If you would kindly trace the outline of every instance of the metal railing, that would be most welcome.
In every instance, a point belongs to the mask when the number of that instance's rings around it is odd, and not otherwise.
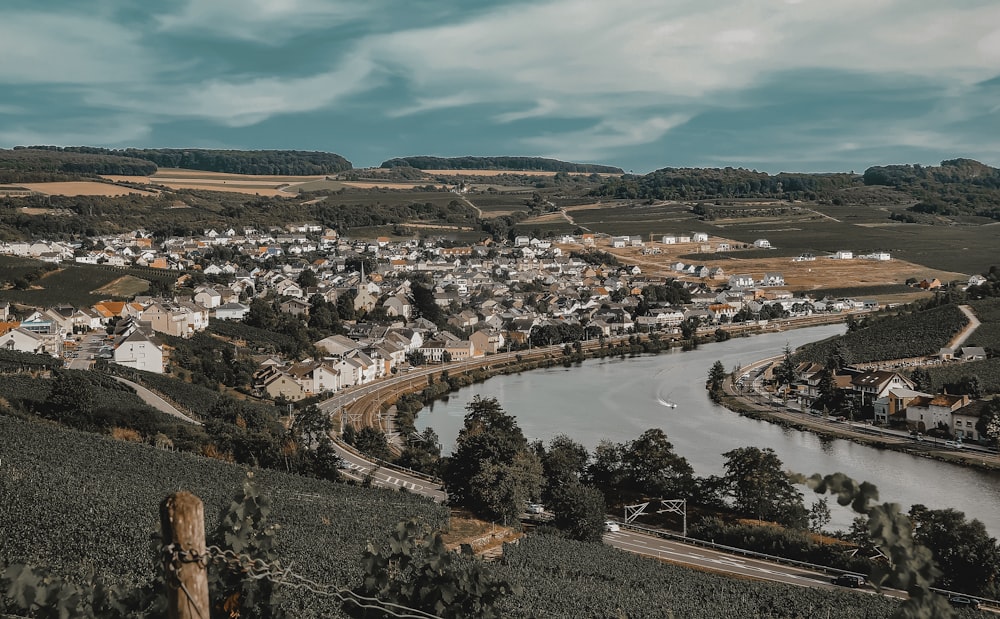
[[[758,552],[681,535],[661,529],[655,529],[618,521],[619,526],[647,535],[669,539],[690,545],[702,547],[747,557],[811,570],[834,575],[848,574],[861,576],[867,579],[867,575],[832,567]],[[1000,600],[980,597],[966,593],[931,587],[931,590],[947,597],[960,596],[975,600],[984,605],[1000,608]]]

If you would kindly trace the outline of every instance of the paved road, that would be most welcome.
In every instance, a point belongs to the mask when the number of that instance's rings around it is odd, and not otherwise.
[[[361,481],[371,472],[373,480],[373,485],[392,489],[402,489],[425,496],[439,503],[443,502],[446,498],[446,494],[438,481],[408,473],[392,468],[380,467],[335,442],[335,448],[338,454],[346,462],[346,468],[341,472],[357,481]]]
[[[747,558],[710,549],[693,546],[672,540],[664,539],[624,529],[619,532],[605,533],[604,542],[626,551],[700,569],[721,572],[734,576],[826,589],[839,589],[837,585],[831,584],[831,575],[792,566],[788,566],[751,558]],[[888,596],[906,599],[906,592],[892,590],[882,590]],[[875,593],[873,588],[865,586],[864,591]]]
[[[142,386],[126,379],[116,376],[112,376],[115,380],[128,386],[135,390],[138,396],[146,403],[156,409],[164,413],[196,425],[202,425],[201,422],[194,420],[183,413],[159,396]]]

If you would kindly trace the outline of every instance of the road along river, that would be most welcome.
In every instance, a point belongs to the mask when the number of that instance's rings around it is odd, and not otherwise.
[[[1000,473],[982,471],[814,434],[744,417],[709,401],[705,387],[709,367],[719,359],[728,370],[781,353],[786,345],[794,347],[844,332],[841,324],[760,335],[704,345],[695,350],[623,359],[586,360],[579,367],[542,369],[520,374],[498,376],[463,389],[419,412],[417,430],[432,426],[442,439],[444,453],[449,453],[462,426],[465,408],[475,395],[495,396],[507,412],[515,416],[526,437],[545,441],[564,433],[592,450],[602,438],[621,443],[633,439],[649,428],[660,427],[666,432],[678,453],[688,459],[698,475],[723,474],[723,452],[742,446],[772,447],[788,469],[807,474],[841,472],[877,485],[882,500],[902,503],[905,509],[916,502],[938,509],[952,507],[984,522],[991,535],[1000,537]],[[834,528],[846,527],[854,516],[848,510],[838,508],[831,498]],[[810,505],[816,496],[807,491],[805,504]]]

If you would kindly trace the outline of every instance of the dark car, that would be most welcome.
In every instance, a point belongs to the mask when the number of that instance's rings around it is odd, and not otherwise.
[[[951,596],[948,601],[951,605],[958,608],[964,608],[979,609],[980,604],[978,600],[964,596]]]
[[[864,576],[853,574],[841,574],[831,580],[832,584],[854,588],[858,588],[864,586],[866,582],[866,580]]]

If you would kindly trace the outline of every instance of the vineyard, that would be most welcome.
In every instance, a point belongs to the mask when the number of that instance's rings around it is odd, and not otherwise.
[[[994,355],[1000,354],[1000,298],[988,298],[978,301],[973,301],[969,303],[973,311],[982,323],[971,336],[966,345],[984,347]]]
[[[824,364],[839,342],[844,342],[851,355],[850,363],[861,363],[933,355],[948,344],[951,338],[967,324],[966,316],[954,305],[944,305],[933,309],[876,318],[871,324],[849,332],[842,336],[805,346],[795,354],[796,361],[812,361]]]
[[[139,584],[152,577],[154,556],[150,548],[150,535],[158,530],[158,504],[167,494],[185,488],[204,500],[207,530],[215,529],[220,515],[240,489],[246,469],[213,460],[16,420],[0,415],[0,549],[0,562],[24,562],[51,567],[57,574],[83,579],[92,569],[112,583]],[[444,527],[448,517],[447,509],[410,494],[335,484],[267,470],[253,471],[258,488],[273,499],[272,521],[281,524],[276,550],[285,565],[291,563],[298,574],[322,583],[356,586],[362,573],[361,556],[369,541],[380,546],[399,520],[413,517],[434,527]],[[281,598],[286,614],[296,617],[340,617],[336,601],[290,589]]]
[[[1000,393],[1000,356],[984,360],[953,364],[928,368],[931,379],[931,386],[929,390],[933,393],[938,393],[947,384],[961,383],[965,379],[972,377],[977,378],[981,389],[983,393]]]
[[[663,564],[602,545],[580,543],[542,535],[533,535],[506,549],[504,561],[498,569],[501,576],[524,587],[524,595],[506,598],[500,606],[505,617],[673,617],[689,619],[716,619],[720,617],[793,618],[825,617],[881,618],[890,616],[897,606],[896,602],[884,597],[841,591],[830,591],[772,583],[750,582]]]

